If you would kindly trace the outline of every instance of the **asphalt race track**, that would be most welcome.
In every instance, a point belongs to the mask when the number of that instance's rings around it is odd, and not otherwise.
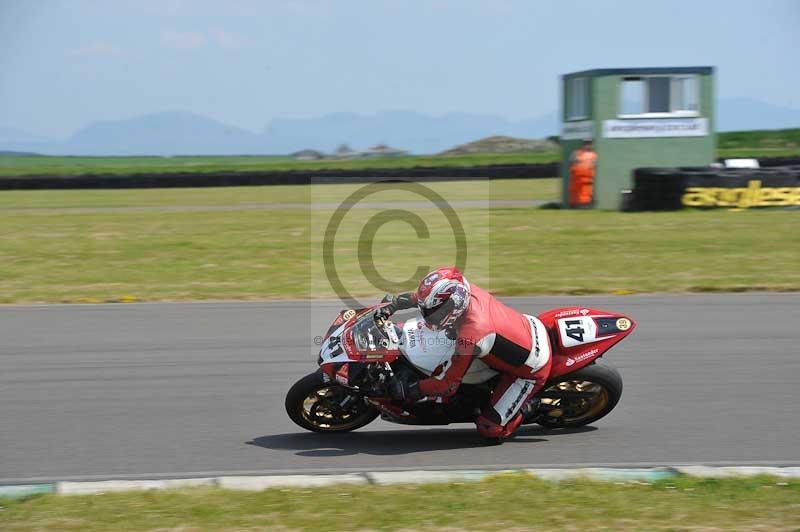
[[[321,333],[339,306],[333,303],[287,302],[21,306],[0,306],[0,483],[65,479],[110,478],[148,478],[231,474],[580,465],[661,465],[674,463],[800,465],[800,294],[728,294],[718,295],[517,298],[509,300],[513,306],[534,313],[550,308],[574,304],[625,312],[638,321],[638,329],[604,358],[621,369],[626,387],[620,404],[611,415],[581,432],[566,433],[527,427],[501,447],[483,447],[470,424],[435,428],[403,427],[380,421],[349,435],[326,436],[303,432],[284,415],[284,393],[295,380],[316,368],[314,336]]]

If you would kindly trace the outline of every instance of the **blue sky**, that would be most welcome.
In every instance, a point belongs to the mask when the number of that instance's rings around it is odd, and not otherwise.
[[[0,124],[60,138],[91,121],[123,118],[162,110],[185,109],[258,132],[273,118],[307,118],[340,111],[364,113],[403,108],[431,114],[461,111],[496,114],[515,119],[541,115],[557,108],[557,75],[574,70],[601,67],[712,65],[718,67],[718,96],[751,98],[800,109],[800,1],[596,1],[432,0],[424,1],[272,0],[250,1],[160,0],[118,1],[0,0]]]

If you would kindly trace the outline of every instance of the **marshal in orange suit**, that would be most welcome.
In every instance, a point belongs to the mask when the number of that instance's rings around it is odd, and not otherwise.
[[[574,151],[570,159],[568,194],[568,200],[570,207],[584,207],[591,206],[593,201],[593,185],[597,155],[593,148],[592,140],[588,140],[583,142],[582,146]]]

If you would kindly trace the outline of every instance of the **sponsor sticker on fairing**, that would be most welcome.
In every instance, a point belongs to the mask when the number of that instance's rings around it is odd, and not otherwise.
[[[560,318],[564,317],[577,315],[579,314],[584,316],[591,312],[587,309],[583,308],[584,309],[575,309],[563,311],[555,314],[554,318]]]
[[[553,317],[558,318],[559,318],[576,315],[580,312],[577,308],[573,310],[563,311],[558,313]]]
[[[568,358],[565,363],[566,366],[571,366],[578,362],[580,362],[592,357],[599,352],[600,349],[594,348],[573,358],[572,356]]]

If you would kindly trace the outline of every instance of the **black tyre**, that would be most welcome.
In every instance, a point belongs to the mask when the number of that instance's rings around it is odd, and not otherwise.
[[[549,428],[572,428],[588,425],[602,418],[612,411],[619,401],[623,387],[621,375],[613,366],[599,362],[582,368],[571,374],[565,375],[550,383],[540,392],[542,413],[536,418],[535,422]]]
[[[339,433],[352,431],[371,423],[379,414],[378,410],[367,402],[365,398],[333,382],[324,382],[320,370],[302,378],[289,389],[285,401],[286,412],[293,422],[306,430],[323,433]]]

